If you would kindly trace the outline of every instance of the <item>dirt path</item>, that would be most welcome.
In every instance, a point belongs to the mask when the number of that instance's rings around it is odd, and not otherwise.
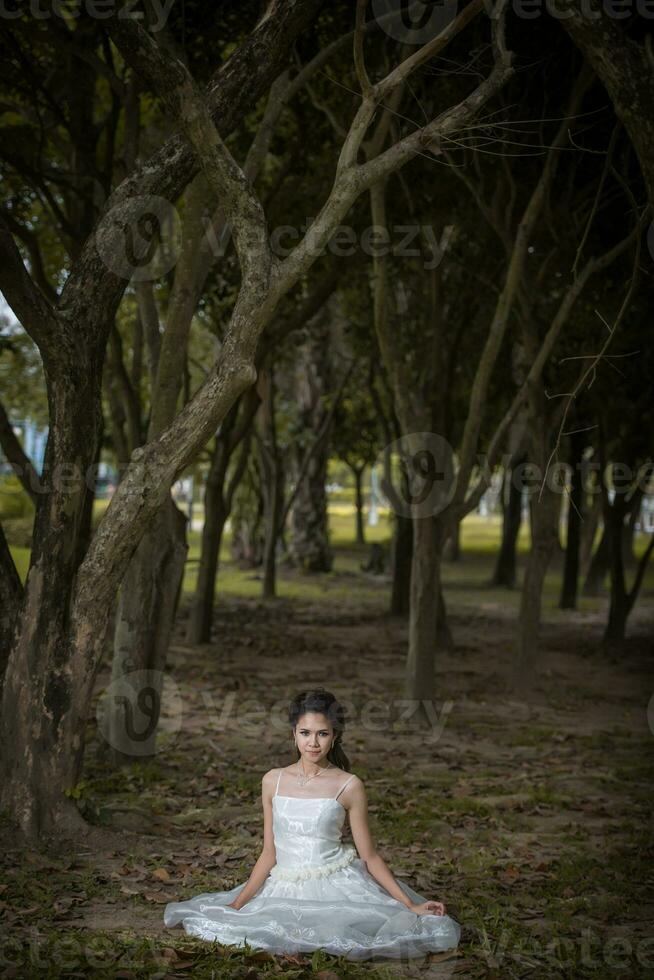
[[[195,650],[184,645],[182,623],[170,656],[170,676],[180,697],[179,731],[165,737],[156,759],[115,772],[105,764],[96,732],[92,739],[79,803],[93,823],[85,839],[38,850],[22,847],[5,824],[0,909],[2,916],[2,976],[253,977],[455,976],[465,978],[654,976],[654,916],[651,821],[653,732],[648,725],[647,706],[652,694],[651,651],[654,617],[645,604],[636,612],[632,639],[619,663],[599,653],[602,613],[546,614],[539,686],[529,703],[512,697],[505,684],[513,633],[513,610],[494,593],[450,601],[456,651],[438,656],[441,699],[432,729],[417,733],[387,715],[391,703],[400,711],[407,624],[386,617],[384,585],[367,580],[368,598],[362,611],[355,592],[314,603],[282,599],[272,606],[239,599],[219,603],[216,642]],[[351,720],[344,741],[353,768],[368,785],[373,835],[392,870],[425,895],[443,900],[464,929],[457,955],[387,965],[335,963],[331,957],[268,959],[262,955],[232,954],[164,928],[160,916],[165,902],[245,881],[260,847],[259,779],[267,769],[293,760],[282,708],[299,689],[324,684],[349,704]]]

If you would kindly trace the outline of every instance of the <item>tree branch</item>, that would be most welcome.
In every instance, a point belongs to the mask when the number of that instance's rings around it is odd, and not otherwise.
[[[645,212],[630,233],[612,248],[597,259],[591,258],[578,277],[569,285],[535,359],[522,385],[493,435],[486,457],[487,461],[486,474],[490,473],[497,460],[502,441],[507,430],[527,398],[530,386],[539,378],[551,353],[563,327],[568,320],[574,304],[592,275],[608,267],[641,233],[646,220]],[[482,475],[475,487],[462,504],[453,507],[453,520],[460,520],[476,506],[490,481]]]
[[[0,445],[5,456],[14,469],[21,484],[32,502],[36,505],[37,501],[36,489],[39,485],[39,477],[31,461],[24,451],[14,431],[3,404],[0,400]]]
[[[27,271],[2,211],[0,211],[0,287],[8,304],[23,327],[38,347],[44,360],[50,364],[57,358],[59,345],[63,342],[61,327],[55,310],[39,289]]]
[[[14,562],[1,523],[0,525],[0,693],[2,690],[4,677],[12,645],[12,635],[23,597],[23,587]]]

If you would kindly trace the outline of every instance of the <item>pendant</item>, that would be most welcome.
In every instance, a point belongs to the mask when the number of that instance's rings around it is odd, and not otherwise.
[[[308,776],[303,774],[297,775],[297,779],[300,786],[304,786],[307,782],[319,775],[323,770],[318,768],[318,771]],[[331,768],[331,763],[325,767],[326,769]]]

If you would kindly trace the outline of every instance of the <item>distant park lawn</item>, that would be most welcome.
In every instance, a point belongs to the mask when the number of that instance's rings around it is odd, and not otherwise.
[[[355,512],[346,492],[339,491],[329,506],[330,537],[334,552],[334,564],[331,573],[320,575],[300,575],[281,565],[278,577],[278,595],[283,598],[299,597],[309,600],[320,600],[328,590],[331,599],[337,599],[341,589],[349,594],[352,586],[352,575],[359,575],[356,586],[363,602],[368,591],[377,595],[385,580],[376,581],[374,576],[360,577],[361,565],[372,542],[379,542],[389,550],[391,529],[388,510],[380,509],[378,523],[374,526],[365,525],[366,544],[362,547],[355,544]],[[488,582],[501,537],[501,516],[497,513],[485,517],[473,512],[463,521],[461,531],[461,561],[444,563],[444,580],[449,591],[456,593],[457,602],[479,602],[478,590],[483,589],[489,602],[501,598],[505,604],[518,608],[519,590],[490,589]],[[216,593],[232,596],[257,598],[261,593],[261,582],[258,569],[240,568],[232,561],[230,549],[230,534],[228,529],[223,537]],[[189,532],[189,550],[183,586],[184,593],[191,593],[194,588],[201,543],[201,532],[196,529]],[[553,609],[557,608],[561,577],[561,556],[552,563],[546,579],[544,594],[544,607]],[[25,580],[29,562],[29,548],[11,547],[20,577]],[[528,551],[530,542],[528,522],[523,522],[518,540],[518,572],[521,576],[521,560]],[[580,597],[579,611],[595,611],[607,597],[599,599]],[[654,563],[650,563],[643,585],[643,594],[654,588]],[[635,553],[640,556],[648,544],[648,536],[641,533],[636,536]],[[108,506],[108,501],[100,500],[95,503],[93,519],[97,522]],[[197,504],[194,508],[194,522],[196,528],[204,513]]]

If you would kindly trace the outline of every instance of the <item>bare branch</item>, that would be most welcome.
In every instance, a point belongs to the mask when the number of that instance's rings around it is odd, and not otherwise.
[[[581,371],[580,375],[572,391],[568,394],[554,446],[547,462],[539,494],[539,500],[541,499],[551,461],[556,457],[570,409],[579,392],[589,377],[593,376],[597,366],[604,356],[629,307],[638,279],[638,272],[641,249],[640,237],[637,237],[631,280],[615,321],[599,352],[591,359],[591,363]]]
[[[133,55],[134,49],[139,49],[139,71],[148,78],[166,104],[170,114],[194,149],[208,183],[222,206],[231,225],[244,280],[253,283],[267,279],[266,269],[270,267],[272,261],[263,209],[246,176],[219,135],[205,99],[185,65],[159,46],[133,17],[108,21],[109,30],[115,42],[127,59]]]
[[[612,248],[597,259],[591,258],[587,263],[578,278],[571,283],[562,300],[535,359],[523,383],[492,437],[486,457],[488,462],[487,471],[491,470],[497,460],[500,448],[506,432],[527,398],[530,387],[540,376],[551,353],[563,327],[568,320],[575,302],[585,287],[587,282],[592,275],[606,268],[633,243],[642,232],[646,219],[646,214],[642,214],[633,230]],[[486,476],[481,476],[475,487],[462,504],[454,506],[452,519],[460,520],[476,506],[489,484]]]
[[[0,401],[0,446],[7,460],[12,466],[23,488],[33,503],[36,505],[37,499],[36,489],[39,485],[38,475],[31,461],[24,451],[14,432],[3,403]]]
[[[7,302],[23,327],[38,347],[44,359],[51,363],[57,357],[61,330],[56,311],[44,296],[27,271],[2,212],[0,210],[0,286]]]
[[[498,300],[490,328],[473,382],[468,413],[463,433],[456,490],[454,499],[457,504],[464,500],[474,461],[487,391],[514,301],[521,287],[527,249],[536,223],[541,213],[548,190],[554,178],[560,155],[560,150],[567,138],[567,122],[563,120],[548,151],[542,171],[516,230],[514,246],[509,262],[504,285]],[[590,82],[587,72],[581,71],[572,90],[566,116],[576,111]]]
[[[354,35],[354,61],[355,69],[359,83],[362,96],[366,98],[370,95],[372,87],[366,70],[363,46],[363,29],[365,21],[365,15],[367,4],[367,0],[357,0],[355,32]]]
[[[19,222],[9,210],[3,210],[3,216],[9,229],[16,237],[22,241],[28,250],[31,267],[31,273],[34,280],[46,299],[52,304],[56,305],[58,298],[56,291],[49,282],[46,275],[37,234],[31,231]]]
[[[441,51],[483,8],[484,4],[483,0],[472,0],[437,36],[426,43],[414,53],[406,59],[383,79],[374,86],[374,97],[379,101],[385,98],[413,72]],[[456,0],[447,0],[446,6],[451,6],[456,10],[457,5]],[[505,49],[497,60],[504,60],[506,53]]]

